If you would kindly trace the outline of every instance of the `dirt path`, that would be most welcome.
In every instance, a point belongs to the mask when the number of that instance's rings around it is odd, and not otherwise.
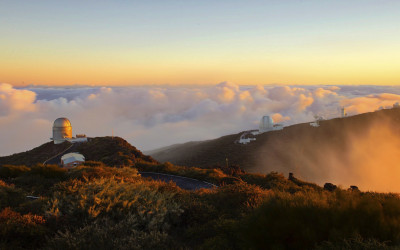
[[[73,143],[75,144],[71,144],[71,146],[56,155],[55,155],[43,162],[43,165],[50,164],[60,164],[62,156],[67,153],[74,152],[76,148],[77,144],[78,143]]]

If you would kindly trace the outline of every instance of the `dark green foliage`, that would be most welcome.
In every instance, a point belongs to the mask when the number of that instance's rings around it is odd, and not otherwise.
[[[228,183],[232,183],[235,181],[239,180],[238,178],[226,175],[219,169],[206,169],[180,166],[176,166],[168,162],[161,164],[139,163],[134,166],[140,170],[138,171],[164,173],[182,176],[200,180],[205,181],[219,185],[220,184]]]
[[[283,192],[276,192],[266,200],[263,205],[258,208],[243,221],[243,238],[248,248],[259,248],[266,245],[277,248],[285,248],[308,249],[317,243],[325,240],[334,241],[352,237],[357,234],[365,238],[375,238],[381,241],[389,241],[396,244],[400,243],[400,209],[396,209],[400,206],[400,198],[396,195],[384,195],[372,193],[359,194],[340,190],[334,192],[298,192],[294,194],[290,194]]]
[[[155,249],[172,244],[172,240],[168,233],[172,226],[179,222],[179,218],[182,211],[179,204],[174,200],[175,193],[164,187],[169,185],[153,182],[144,182],[135,175],[136,178],[128,178],[131,173],[136,173],[134,169],[125,168],[121,169],[114,169],[117,175],[113,177],[104,177],[81,180],[72,179],[66,182],[61,183],[56,186],[47,211],[50,216],[67,218],[70,227],[60,231],[49,243],[49,248],[66,249],[94,249],[98,248],[105,249]],[[125,178],[114,178],[125,173]],[[85,171],[84,168],[77,171]]]
[[[284,174],[280,174],[276,172],[272,172],[266,175],[258,174],[249,174],[249,173],[241,175],[240,178],[244,181],[248,183],[256,185],[266,189],[271,189],[283,191],[289,191],[293,192],[298,190],[301,189],[297,184],[289,180],[282,175]]]
[[[67,170],[56,165],[47,165],[37,164],[34,166],[30,167],[22,166],[6,165],[0,166],[0,178],[5,178],[3,179],[12,178],[23,176],[39,175],[45,178],[64,179],[65,179]]]
[[[6,208],[6,207],[10,207],[14,208],[17,207],[25,201],[25,196],[24,192],[20,189],[16,188],[12,185],[8,185],[3,182],[0,181],[0,210]]]
[[[57,165],[46,165],[38,164],[34,166],[33,166],[29,172],[29,175],[39,175],[45,178],[60,179],[60,180],[65,179],[67,171],[67,169],[61,168]]]
[[[81,166],[79,166],[72,171],[69,171],[68,178],[73,179],[79,179],[83,180],[85,179],[108,178],[112,178],[125,180],[125,181],[134,179],[139,177],[137,169],[128,167],[117,168],[113,167],[109,167],[100,162],[86,162]]]
[[[238,237],[239,233],[239,222],[244,216],[262,203],[270,192],[262,189],[256,186],[250,185],[243,182],[237,182],[230,185],[225,185],[215,190],[207,190],[200,191],[189,196],[191,200],[185,203],[183,219],[187,228],[184,233],[185,240],[189,241],[192,246],[200,246],[205,249],[232,249],[239,248],[241,243]]]
[[[380,249],[378,250],[400,249],[400,247],[397,247],[389,246],[384,242],[380,242],[375,239],[363,239],[361,236],[357,235],[356,237],[348,239],[344,239],[340,241],[336,242],[331,242],[327,241],[323,242],[314,249],[319,250],[375,250]]]
[[[50,188],[55,184],[59,182],[67,179],[67,170],[60,167],[56,165],[46,165],[38,164],[30,168],[23,166],[17,166],[7,165],[0,168],[3,169],[4,173],[8,173],[2,178],[7,178],[16,177],[11,180],[11,182],[25,190],[28,194],[39,195],[44,195],[50,192]]]
[[[115,221],[108,218],[104,218],[98,219],[74,231],[59,232],[54,238],[50,239],[46,247],[49,249],[84,249],[88,250],[109,249],[177,249],[179,245],[178,245],[172,241],[167,233],[156,230],[144,230],[140,228],[137,220],[137,216],[128,213],[123,220]]]
[[[36,248],[45,240],[45,236],[47,232],[45,225],[44,227],[45,222],[44,218],[41,216],[30,214],[21,215],[21,214],[16,212],[9,208],[5,208],[0,211],[0,249],[17,249]]]
[[[31,169],[25,166],[24,166],[4,165],[2,166],[0,166],[0,178],[14,178],[19,176],[30,170]]]

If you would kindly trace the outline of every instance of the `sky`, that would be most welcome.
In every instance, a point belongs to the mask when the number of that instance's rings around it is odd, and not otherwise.
[[[396,85],[400,84],[400,1],[381,0],[323,1],[317,0],[299,1],[244,1],[240,0],[200,1],[156,1],[130,1],[126,0],[106,1],[62,1],[0,0],[0,82],[15,86],[38,85],[54,86],[77,85],[103,86],[158,85],[214,85],[226,81],[241,85],[277,84],[286,85]]]

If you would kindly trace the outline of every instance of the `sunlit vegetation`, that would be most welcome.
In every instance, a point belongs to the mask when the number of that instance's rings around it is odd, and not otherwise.
[[[334,191],[328,191],[316,185],[293,178],[289,179],[281,174],[273,172],[267,175],[248,174],[235,167],[230,170],[225,168],[202,169],[176,166],[171,164],[139,163],[123,167],[110,167],[100,162],[89,161],[84,165],[68,171],[55,166],[36,165],[31,167],[6,165],[0,166],[0,249],[40,248],[51,249],[323,249],[392,249],[400,244],[400,195],[352,191],[338,188]],[[182,190],[174,184],[155,181],[141,177],[138,170],[174,174],[211,182],[220,187],[214,189],[193,191]],[[26,198],[31,195],[40,197],[36,199]]]

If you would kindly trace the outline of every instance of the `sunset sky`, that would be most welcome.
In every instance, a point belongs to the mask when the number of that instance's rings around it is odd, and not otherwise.
[[[32,84],[39,85],[70,85],[74,84],[112,86],[121,85],[170,84],[216,84],[223,81],[228,81],[243,85],[270,84],[333,84],[346,85],[359,84],[382,85],[400,85],[400,1],[381,0],[325,1],[237,1],[233,0],[209,1],[129,1],[125,0],[111,1],[5,1],[0,1],[0,82],[7,83],[17,86]]]

